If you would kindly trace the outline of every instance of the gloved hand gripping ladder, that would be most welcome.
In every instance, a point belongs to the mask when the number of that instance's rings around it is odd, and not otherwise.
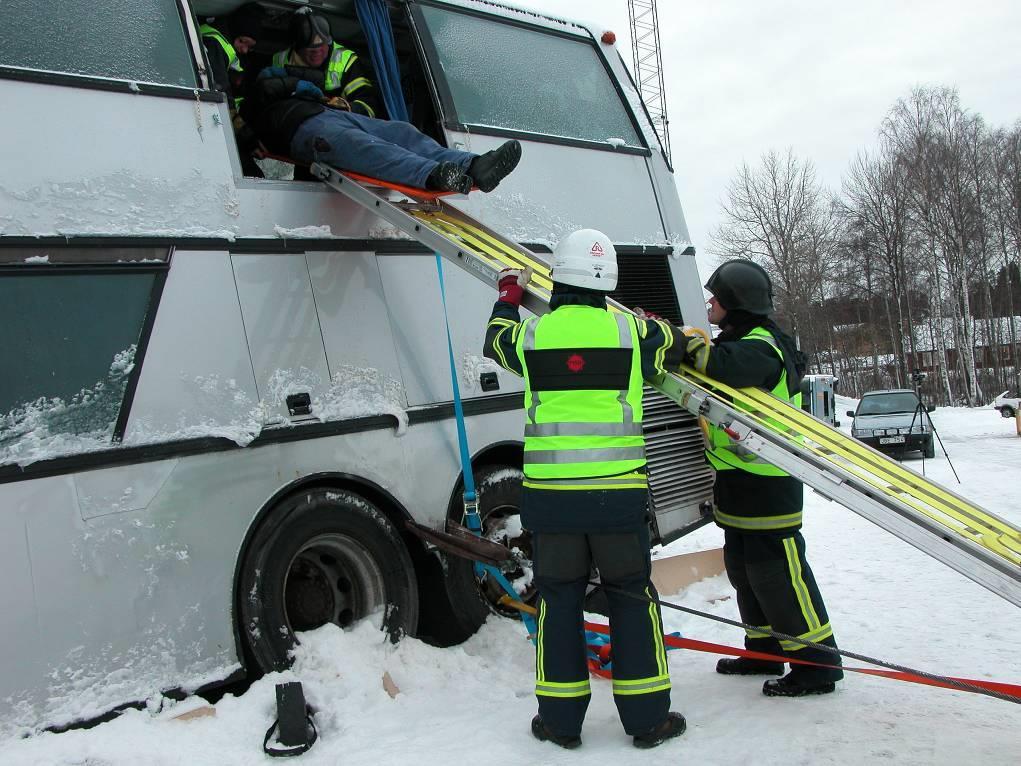
[[[728,430],[745,447],[810,486],[1013,603],[1021,607],[1021,531],[1007,521],[923,477],[817,419],[757,389],[733,389],[690,368],[686,367],[653,383],[657,390],[690,412]],[[532,268],[533,274],[521,304],[535,314],[546,314],[552,285],[549,264],[517,243],[505,238],[433,195],[404,194],[401,200],[391,200],[392,190],[369,188],[330,167],[316,163],[311,169],[324,183],[427,246],[431,250],[493,287],[501,268]],[[631,311],[610,299],[611,310]]]

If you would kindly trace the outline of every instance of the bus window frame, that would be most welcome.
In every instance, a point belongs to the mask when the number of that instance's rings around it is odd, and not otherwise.
[[[226,101],[225,94],[212,89],[209,73],[209,65],[198,32],[197,20],[188,0],[176,0],[175,4],[186,42],[189,47],[192,71],[197,85],[193,87],[141,81],[15,66],[6,64],[0,65],[0,79],[133,94],[194,100],[217,103]]]
[[[152,273],[154,277],[146,305],[145,313],[141,326],[132,365],[120,404],[110,443],[110,448],[117,448],[123,440],[159,306],[173,256],[173,248],[169,248],[163,262],[112,263],[92,262],[85,264],[65,263],[43,264],[0,264],[0,280],[8,275],[29,276],[41,279],[81,275],[105,275]],[[59,457],[77,457],[76,452]]]
[[[576,25],[587,34],[574,34],[521,20],[466,7],[452,5],[434,0],[408,0],[407,5],[410,25],[418,49],[427,70],[435,103],[442,127],[451,131],[520,139],[542,143],[579,147],[614,153],[651,157],[652,150],[621,85],[598,42],[587,27]],[[424,5],[448,12],[471,16],[489,21],[590,45],[594,50],[642,147],[616,146],[610,143],[521,130],[464,123],[459,120],[451,92],[442,68],[438,51],[429,32],[429,28],[421,9]]]

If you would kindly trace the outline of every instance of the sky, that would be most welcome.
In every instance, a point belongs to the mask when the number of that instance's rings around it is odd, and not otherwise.
[[[708,255],[710,233],[721,221],[720,202],[737,167],[745,161],[754,166],[767,151],[792,149],[797,157],[812,160],[823,185],[839,190],[842,176],[858,151],[875,145],[878,126],[894,102],[922,83],[958,87],[963,107],[983,115],[989,125],[1008,126],[1021,118],[1021,4],[1013,0],[857,0],[853,4],[814,0],[664,0],[658,3],[661,43],[676,181],[703,277],[715,259]],[[594,23],[594,32],[609,28],[617,32],[619,50],[630,65],[631,53],[627,0],[534,0],[528,4],[553,14]]]

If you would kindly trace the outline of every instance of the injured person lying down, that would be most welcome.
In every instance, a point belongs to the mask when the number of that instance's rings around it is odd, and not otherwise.
[[[321,66],[331,50],[344,49],[333,41],[326,18],[306,12],[301,23],[292,26],[293,48],[276,65],[263,69],[243,102],[242,113],[264,144],[274,153],[287,155],[302,165],[317,161],[389,182],[424,189],[467,194],[474,186],[489,193],[516,167],[521,155],[521,144],[514,139],[483,155],[445,148],[407,122],[382,120],[370,116],[371,110],[361,107],[369,98],[367,79],[359,77],[358,90],[350,100],[326,93],[329,71]]]

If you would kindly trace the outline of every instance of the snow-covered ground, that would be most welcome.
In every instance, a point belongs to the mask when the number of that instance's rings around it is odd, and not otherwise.
[[[299,678],[317,712],[320,741],[298,761],[307,764],[413,764],[424,766],[479,762],[489,764],[756,764],[1021,764],[1021,706],[977,695],[850,674],[833,695],[795,700],[766,698],[760,693],[761,678],[724,677],[713,673],[716,656],[672,650],[673,706],[688,718],[688,733],[650,753],[634,749],[618,723],[608,683],[597,678],[580,751],[569,752],[532,740],[527,727],[535,708],[532,686],[533,651],[519,623],[492,618],[473,639],[453,649],[437,649],[409,639],[392,648],[368,623],[346,633],[330,626],[304,637],[293,671],[259,680],[241,697],[226,696],[215,705],[215,715],[181,722],[172,717],[205,704],[203,700],[155,703],[92,729],[0,742],[0,763],[97,766],[149,764],[229,765],[271,762],[261,752],[262,737],[274,714],[274,683]],[[841,647],[928,671],[959,676],[1021,683],[1021,611],[843,508],[807,492],[805,531],[809,555]],[[963,484],[958,487],[942,450],[925,466],[929,476],[1021,525],[1021,444],[1013,422],[987,409],[938,409],[932,417]],[[739,616],[729,585],[721,575],[664,598],[737,620]],[[740,646],[740,630],[666,609],[666,629],[691,637]],[[722,533],[710,526],[670,546],[662,555],[720,546]],[[400,691],[392,698],[382,684],[386,672]],[[907,464],[920,471],[921,458],[910,457]],[[854,405],[841,399],[840,413]]]

